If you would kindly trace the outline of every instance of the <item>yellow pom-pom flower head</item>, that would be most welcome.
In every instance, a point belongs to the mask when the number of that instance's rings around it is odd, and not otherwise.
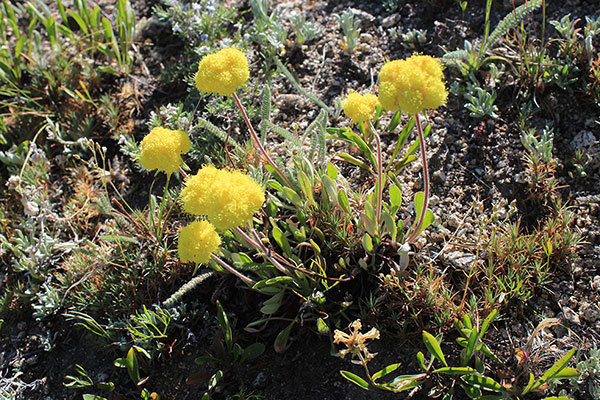
[[[141,149],[139,156],[140,165],[145,168],[151,170],[155,169],[170,174],[176,172],[183,161],[180,155],[188,152],[191,146],[191,142],[187,134],[180,130],[172,130],[161,127],[156,127],[142,140]]]
[[[178,244],[178,249],[179,259],[183,262],[193,262],[199,264],[207,264],[211,258],[211,253],[216,252],[221,243],[220,237],[212,224],[205,220],[200,221],[195,221],[180,230]]]
[[[249,78],[249,73],[248,60],[243,52],[233,47],[229,47],[221,50],[216,53],[204,56],[201,60],[195,78],[195,85],[199,91],[210,93],[217,93],[224,96],[228,96],[245,83]]]
[[[355,123],[366,121],[372,119],[376,108],[379,103],[378,97],[372,94],[361,95],[356,92],[351,92],[342,103],[342,107],[345,114]]]
[[[379,100],[384,108],[394,111],[399,108],[404,112],[411,114],[415,114],[426,109],[434,109],[445,104],[448,96],[443,77],[442,65],[439,59],[426,55],[420,55],[416,54],[405,60],[395,60],[387,63],[381,68],[380,75]]]
[[[206,216],[209,220],[220,232],[246,223],[260,208],[266,199],[262,187],[251,178],[240,171],[230,170],[221,170],[207,164],[198,173],[188,178],[181,192],[184,211],[196,215]]]

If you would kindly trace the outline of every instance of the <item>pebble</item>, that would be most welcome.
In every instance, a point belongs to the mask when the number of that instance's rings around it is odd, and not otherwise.
[[[438,171],[435,171],[432,176],[432,182],[436,184],[443,184],[446,180],[446,174],[442,171]]]
[[[265,373],[263,372],[259,372],[256,376],[252,384],[255,388],[260,388],[264,387],[267,382],[267,377]]]
[[[570,142],[569,146],[573,151],[582,150],[586,150],[596,142],[596,138],[592,132],[587,130],[582,130],[576,134],[572,141]]]
[[[581,312],[581,314],[582,318],[587,321],[587,322],[592,323],[596,322],[600,317],[600,313],[597,306],[595,305],[591,305],[587,307]]]
[[[471,254],[460,252],[462,251],[453,251],[446,254],[445,258],[450,262],[457,268],[465,270],[469,270],[475,261],[475,256]]]
[[[591,286],[592,290],[596,291],[600,291],[600,275],[595,275],[591,283]]]
[[[567,307],[563,307],[562,310],[564,316],[566,320],[573,324],[575,324],[580,325],[581,323],[580,319],[577,313],[574,312],[571,308]]]

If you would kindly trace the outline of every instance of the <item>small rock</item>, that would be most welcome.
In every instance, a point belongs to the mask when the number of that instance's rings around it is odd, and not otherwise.
[[[580,150],[585,150],[592,146],[596,141],[594,134],[590,131],[586,130],[582,130],[578,133],[577,133],[569,145],[571,150],[575,151]]]
[[[33,355],[25,360],[25,364],[32,366],[37,364],[38,362],[38,357],[37,355]]]
[[[562,310],[565,320],[569,321],[570,323],[580,325],[581,323],[579,316],[572,309],[568,307],[563,307]]]
[[[384,18],[381,22],[381,26],[385,28],[390,28],[394,26],[397,26],[401,18],[401,14],[395,13]]]
[[[581,314],[582,318],[587,321],[587,322],[592,323],[596,322],[600,317],[600,313],[597,306],[595,305],[591,305],[587,307],[586,307]]]
[[[465,270],[469,270],[475,261],[475,256],[471,254],[464,253],[459,251],[453,251],[446,254],[445,258],[457,268]]]
[[[252,384],[255,388],[260,388],[265,386],[267,382],[267,378],[265,373],[263,372],[259,372],[256,376]]]
[[[438,170],[433,173],[432,178],[433,183],[438,184],[442,184],[444,183],[446,179],[446,174],[442,171]]]
[[[591,283],[591,286],[592,290],[596,291],[600,291],[600,275],[595,275]]]

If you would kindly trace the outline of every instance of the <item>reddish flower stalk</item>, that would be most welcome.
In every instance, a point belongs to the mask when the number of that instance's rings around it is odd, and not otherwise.
[[[213,254],[212,255],[213,259],[220,265],[227,270],[233,274],[237,277],[241,279],[245,282],[251,285],[255,285],[257,283],[244,275],[228,264],[217,256]]]
[[[383,186],[383,174],[382,159],[381,142],[380,137],[378,133],[375,129],[369,120],[369,126],[372,133],[374,137],[376,142],[377,162],[377,200],[376,217],[377,231],[380,227],[381,214],[382,208]]]
[[[267,161],[273,168],[285,181],[289,187],[293,187],[289,180],[287,178],[279,169],[275,163],[266,151],[260,140],[249,119],[246,112],[235,91],[232,94],[232,95],[237,105],[250,132],[255,145]]]

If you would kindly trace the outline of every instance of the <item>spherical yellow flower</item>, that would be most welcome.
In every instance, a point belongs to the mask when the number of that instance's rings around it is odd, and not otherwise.
[[[379,103],[377,96],[371,94],[361,95],[356,92],[351,92],[342,103],[342,107],[345,114],[355,123],[366,121],[372,119],[376,107]]]
[[[229,47],[221,50],[216,53],[204,56],[199,64],[198,71],[195,76],[195,85],[201,92],[216,93],[224,96],[228,96],[245,83],[249,77],[249,70],[247,58],[243,52],[233,47]]]
[[[182,163],[181,154],[186,153],[191,148],[191,142],[187,134],[180,130],[171,130],[161,127],[156,127],[142,140],[139,158],[141,166],[150,170],[156,169],[169,174],[176,172]]]
[[[445,104],[448,95],[443,78],[442,64],[439,59],[425,55],[414,55],[405,60],[396,60],[386,63],[380,71],[380,77],[379,100],[383,107],[393,111],[399,108],[404,112],[411,114],[415,114],[426,109],[433,109]]]
[[[216,252],[221,243],[220,237],[212,224],[205,220],[200,221],[195,221],[180,230],[178,244],[178,249],[179,259],[183,262],[193,262],[199,264],[207,264],[211,258],[211,253]]]
[[[200,169],[197,174],[188,178],[185,183],[185,187],[181,192],[184,210],[190,214],[207,216],[210,221],[217,229],[221,231],[242,225],[251,218],[260,208],[265,200],[264,192],[260,185],[251,178],[240,171],[230,170],[220,170],[211,165],[207,165]]]

